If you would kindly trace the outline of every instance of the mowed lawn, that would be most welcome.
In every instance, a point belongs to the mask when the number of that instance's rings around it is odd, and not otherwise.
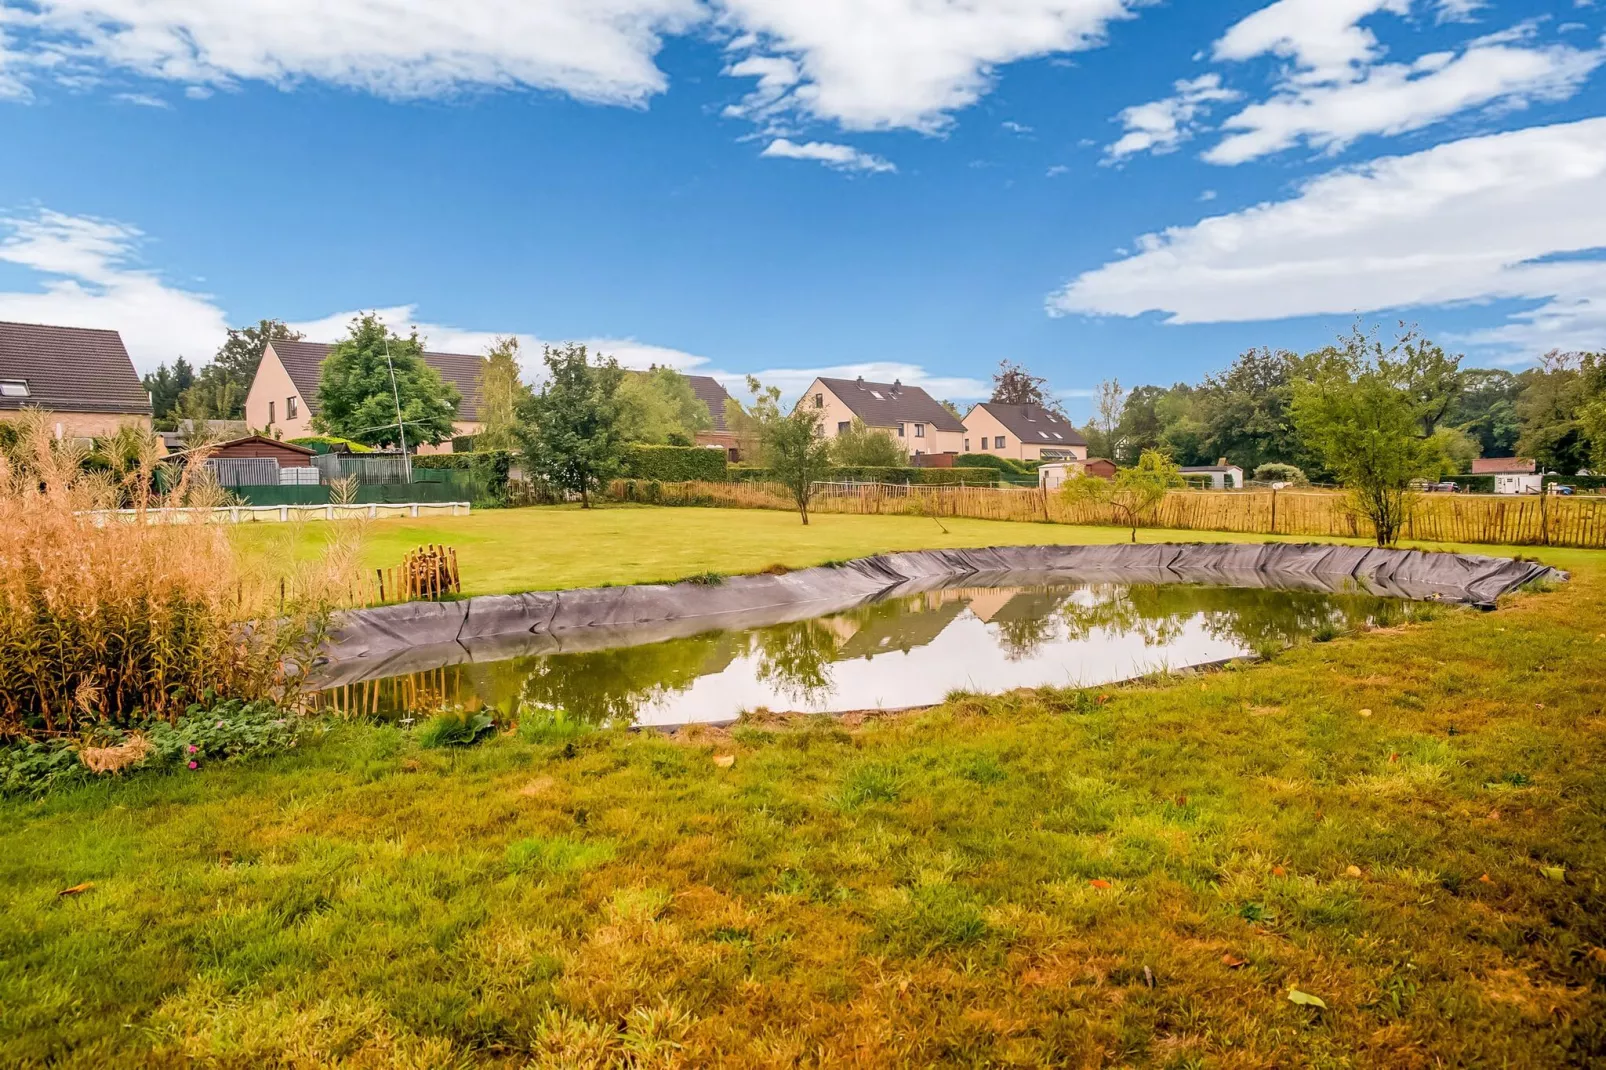
[[[1561,589],[1513,596],[1495,613],[1449,609],[1428,622],[1298,647],[1255,667],[1102,689],[959,697],[920,713],[848,725],[825,718],[690,735],[574,730],[529,717],[469,751],[428,751],[401,727],[338,723],[270,762],[103,783],[38,801],[0,801],[0,1066],[446,1067],[729,1066],[1583,1067],[1606,1058],[1606,554],[1538,551],[1576,577]],[[568,540],[551,560],[535,541],[504,561],[500,590],[541,573],[584,584],[793,563],[929,543],[902,518],[827,517],[807,534],[781,514],[623,509],[486,514],[483,521]],[[964,544],[1123,538],[1112,530],[947,523]],[[471,545],[449,527],[433,540]]]
[[[363,554],[368,567],[396,566],[407,551],[426,544],[450,545],[457,550],[465,595],[670,581],[712,572],[729,575],[757,572],[773,565],[798,568],[900,550],[1001,545],[1104,544],[1130,540],[1128,529],[950,518],[816,514],[805,527],[795,513],[764,510],[607,505],[588,510],[567,506],[481,511],[467,517],[368,521]],[[322,521],[291,524],[250,524],[237,528],[237,545],[274,568],[278,562],[318,555],[331,528]],[[1189,531],[1141,530],[1138,541],[1269,541],[1263,536]],[[1454,548],[1509,555],[1520,549],[1475,546]],[[1305,537],[1286,537],[1279,541],[1313,541]],[[1443,544],[1405,544],[1447,549]]]

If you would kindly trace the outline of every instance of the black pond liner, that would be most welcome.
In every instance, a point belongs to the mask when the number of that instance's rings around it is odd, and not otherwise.
[[[1328,544],[1125,544],[1105,546],[1019,546],[892,553],[786,573],[735,576],[716,583],[690,582],[485,596],[450,602],[417,602],[341,613],[308,681],[320,689],[448,665],[558,652],[579,652],[645,644],[721,630],[747,629],[823,616],[874,600],[953,586],[1007,586],[1020,583],[1116,582],[1134,584],[1182,583],[1375,595],[1491,607],[1499,596],[1538,580],[1566,581],[1567,573],[1533,562],[1462,554],[1330,545]]]

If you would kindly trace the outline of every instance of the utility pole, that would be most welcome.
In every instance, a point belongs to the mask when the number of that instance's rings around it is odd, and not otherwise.
[[[384,344],[396,411],[400,445],[403,456],[406,482],[410,485],[412,481],[412,471],[406,442],[404,422],[399,402],[399,394],[394,373],[394,368],[388,345],[388,327],[384,327],[385,337]]]

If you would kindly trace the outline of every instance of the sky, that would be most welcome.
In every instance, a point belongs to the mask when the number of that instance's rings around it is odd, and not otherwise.
[[[1095,385],[1197,381],[1255,345],[1309,351],[1351,328],[1413,323],[1475,365],[1521,368],[1548,350],[1606,348],[1606,0],[453,0],[0,0],[0,319],[117,328],[142,372],[179,356],[202,363],[231,326],[282,318],[316,340],[336,340],[354,313],[372,309],[439,349],[480,352],[496,334],[519,334],[533,376],[543,341],[582,341],[630,366],[665,364],[738,382],[750,372],[795,394],[818,372],[916,383],[958,403],[982,397],[1000,359],[1025,363],[1084,416]]]

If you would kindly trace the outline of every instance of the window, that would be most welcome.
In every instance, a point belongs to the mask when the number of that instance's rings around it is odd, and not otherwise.
[[[921,423],[916,423],[914,426],[914,437],[919,438],[925,437],[925,425]]]
[[[840,421],[837,425],[837,435],[848,433],[851,427],[851,421]]]
[[[963,452],[968,453],[970,452],[970,441],[967,437],[963,441]]]
[[[1053,437],[1057,440],[1063,441],[1063,437],[1059,432],[1054,432]]]
[[[824,407],[823,394],[816,393],[813,397],[813,403],[815,408],[820,409]]]
[[[268,401],[268,425],[271,426],[275,421],[275,403],[272,401]]]
[[[882,400],[882,395],[877,391],[872,390],[871,392],[873,397],[874,397],[878,400]]]
[[[901,438],[905,436],[904,426],[901,424],[896,426],[897,437]]]
[[[1003,449],[1005,446],[1005,436],[996,436],[994,440],[994,449]]]
[[[13,397],[18,398],[31,396],[27,380],[0,380],[0,397]]]
[[[286,420],[293,420],[297,418],[298,409],[297,404],[297,398],[293,396],[286,398]]]

